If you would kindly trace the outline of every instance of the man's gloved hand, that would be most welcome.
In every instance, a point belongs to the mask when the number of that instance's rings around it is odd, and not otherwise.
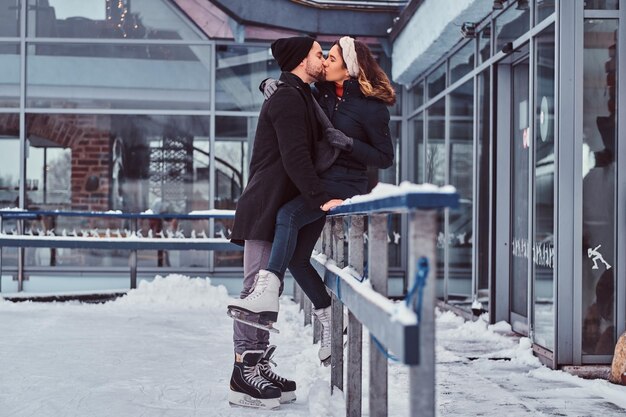
[[[283,84],[283,82],[272,78],[267,78],[262,82],[260,87],[263,93],[264,99],[266,100],[270,98],[276,91],[279,85]]]
[[[325,131],[325,136],[328,141],[332,146],[340,149],[347,152],[351,152],[353,147],[353,138],[349,137],[339,130],[334,128],[327,128]]]

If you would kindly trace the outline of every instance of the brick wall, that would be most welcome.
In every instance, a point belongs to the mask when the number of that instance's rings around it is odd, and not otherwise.
[[[35,114],[27,116],[26,125],[27,133],[55,142],[65,148],[70,148],[72,153],[71,166],[71,201],[72,209],[93,211],[108,210],[109,206],[110,164],[111,153],[110,146],[110,116],[78,115],[45,115]],[[19,131],[19,114],[1,114],[0,122],[4,133],[17,135]],[[97,190],[90,192],[85,189],[86,182],[91,175],[99,178],[99,186]]]

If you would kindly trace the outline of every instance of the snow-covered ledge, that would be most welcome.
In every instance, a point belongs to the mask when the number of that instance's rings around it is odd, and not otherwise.
[[[465,22],[479,22],[492,11],[493,0],[424,0],[415,13],[395,40],[393,44],[392,59],[392,77],[395,82],[408,85],[418,77],[461,40],[461,25]]]

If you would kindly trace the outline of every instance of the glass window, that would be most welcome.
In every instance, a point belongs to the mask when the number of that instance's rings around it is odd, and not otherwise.
[[[473,39],[453,55],[450,59],[450,84],[452,84],[460,79],[474,69],[475,53],[475,49],[476,45]]]
[[[401,172],[401,146],[400,133],[401,123],[398,121],[391,121],[389,125],[391,135],[394,147],[394,158],[392,166],[388,168],[379,171],[379,181],[396,185],[400,184]]]
[[[492,46],[491,37],[491,24],[489,24],[480,32],[479,37],[479,59],[481,63],[487,60],[491,57],[491,44]]]
[[[163,0],[49,0],[44,2],[37,0],[28,0],[29,10],[27,22],[27,32],[30,37],[93,38],[116,39],[174,39],[197,40],[202,39],[197,30],[178,13],[170,2]]]
[[[615,279],[614,275],[616,230],[615,211],[616,174],[617,120],[616,94],[617,62],[617,42],[618,20],[604,19],[585,20],[584,29],[583,113],[583,176],[582,261],[582,307],[583,317],[582,340],[582,353],[590,355],[611,355],[615,344]]]
[[[241,45],[217,45],[216,87],[216,110],[236,110],[259,111],[264,99],[263,95],[259,90],[259,84],[266,78],[271,77],[277,79],[280,75],[280,69],[271,55],[269,47],[256,47]]]
[[[446,171],[447,161],[445,141],[445,98],[443,98],[427,109],[427,148],[425,165],[425,182],[441,186],[446,183]],[[444,251],[446,247],[445,236],[444,211],[440,210],[437,215],[438,219],[438,235],[436,248],[437,264],[437,297],[444,299],[446,298],[446,292],[444,279],[445,275]]]
[[[514,41],[519,37],[527,32],[530,28],[530,11],[528,7],[520,9],[517,5],[516,7],[509,7],[504,13],[497,17],[495,25],[496,29],[496,52],[500,52],[506,44]]]
[[[428,90],[428,98],[432,99],[444,90],[446,86],[446,64],[444,63],[441,65],[430,74],[429,74],[427,78]]]
[[[124,212],[185,213],[195,210],[207,210],[209,206],[208,158],[209,118],[204,116],[61,115],[27,114],[28,159],[26,169],[27,208],[33,210],[56,210],[93,211],[120,210]],[[64,249],[54,252],[33,250],[27,256],[27,265],[57,265],[95,267],[128,267],[128,251]],[[129,220],[70,217],[59,217],[52,219],[41,219],[28,226],[33,230],[52,230],[58,234],[95,230],[103,234],[132,229]],[[208,266],[207,252],[181,251],[139,251],[138,266],[150,267],[173,266],[179,267]],[[174,219],[140,221],[137,228],[143,236],[181,233],[187,237],[209,232],[208,221],[179,221]]]
[[[414,110],[418,108],[424,104],[424,81],[421,81],[411,88],[408,93],[409,95],[410,106],[410,110]]]
[[[530,256],[530,241],[528,232],[529,202],[529,158],[530,140],[529,133],[530,129],[529,88],[529,59],[525,58],[524,60],[513,65],[512,70],[512,123],[510,136],[511,146],[511,170],[512,174],[510,191],[511,201],[511,233],[512,237],[510,262],[511,268],[511,311],[525,318],[528,317],[528,260]]]
[[[424,146],[424,120],[423,113],[421,113],[409,122],[409,141],[412,142],[412,146],[414,150],[413,164],[414,170],[413,175],[413,179],[416,183],[420,183],[424,182],[424,165],[425,161]]]
[[[20,48],[18,44],[8,44],[0,43],[0,68],[3,68],[0,72],[0,107],[19,107],[20,85]]]
[[[248,181],[250,152],[254,141],[258,119],[257,117],[236,117],[216,116],[215,164],[215,209],[235,209],[239,197]],[[215,252],[215,267],[236,266],[241,266],[243,259],[240,251]],[[232,229],[233,219],[220,219],[215,221],[215,237],[229,237]]]
[[[0,37],[20,37],[20,26],[19,22],[20,14],[20,0],[4,0],[0,2]]]
[[[19,207],[19,202],[18,200],[19,196],[20,151],[19,134],[20,127],[18,114],[0,114],[0,148],[3,152],[0,152],[0,207]]]
[[[535,156],[535,217],[533,251],[534,275],[534,295],[535,323],[534,341],[549,350],[554,350],[554,264],[554,209],[555,153],[554,105],[555,79],[555,36],[554,25],[552,25],[536,37],[536,57],[534,71],[536,75],[534,128],[535,134],[534,146]]]
[[[107,211],[142,212],[149,209],[157,213],[186,213],[193,210],[205,210],[209,208],[207,175],[208,158],[203,152],[208,149],[209,133],[209,116],[147,116],[115,115],[27,114],[26,124],[29,149],[26,172],[30,185],[28,209]]]
[[[60,107],[154,109],[209,109],[210,97],[210,46],[91,44],[28,44],[27,106],[43,108]]]
[[[448,295],[450,302],[459,302],[469,309],[472,301],[473,227],[473,122],[474,88],[473,79],[454,90],[450,95],[450,108],[449,127],[450,137],[449,158],[450,184],[456,188],[460,196],[460,208],[449,210],[448,244],[449,264]]]
[[[535,7],[536,7],[535,11],[536,15],[536,23],[539,23],[551,15],[555,12],[555,0],[538,0]]]
[[[619,0],[585,0],[584,5],[585,3],[585,9],[608,10],[619,10]]]

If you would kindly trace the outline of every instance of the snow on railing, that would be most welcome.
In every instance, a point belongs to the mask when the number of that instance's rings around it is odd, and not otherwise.
[[[380,184],[368,195],[353,197],[329,212],[326,225],[312,258],[313,265],[323,277],[332,299],[331,387],[344,391],[343,312],[344,305],[348,310],[347,385],[345,389],[347,416],[361,416],[362,394],[361,366],[363,357],[362,346],[362,326],[366,327],[371,337],[370,350],[369,415],[386,416],[388,392],[387,379],[387,360],[391,358],[409,366],[410,416],[435,416],[435,380],[434,323],[436,260],[437,210],[458,207],[459,197],[454,188],[404,183],[399,186]],[[388,214],[404,214],[408,216],[408,237],[399,241],[401,245],[407,245],[407,298],[400,303],[387,298],[388,276]],[[311,304],[300,289],[296,287],[295,296],[305,311],[305,324],[310,323]],[[319,325],[315,322],[314,343],[319,339]],[[343,259],[346,242],[348,250],[348,259]],[[364,234],[366,217],[368,222],[367,232]],[[348,231],[343,229],[347,217]]]

